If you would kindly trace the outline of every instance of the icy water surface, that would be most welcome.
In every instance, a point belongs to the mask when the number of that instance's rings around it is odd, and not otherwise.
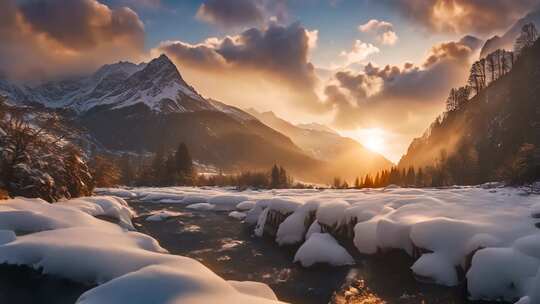
[[[376,258],[361,258],[356,266],[350,267],[319,267],[306,269],[292,263],[296,248],[280,248],[272,240],[253,237],[251,229],[236,219],[229,217],[227,211],[196,211],[187,209],[180,205],[131,202],[131,206],[141,215],[135,221],[138,230],[157,239],[161,245],[173,254],[188,256],[198,260],[222,277],[228,280],[249,280],[263,282],[269,284],[280,300],[297,304],[349,303],[355,304],[402,303],[469,303],[462,288],[446,288],[428,284],[418,283],[413,277],[409,269],[412,262],[405,254],[393,253]],[[149,213],[165,209],[182,213],[178,216],[159,222],[150,222],[145,220]]]

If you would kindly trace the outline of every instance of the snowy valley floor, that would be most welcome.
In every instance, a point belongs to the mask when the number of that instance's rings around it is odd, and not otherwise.
[[[524,189],[490,187],[458,187],[450,189],[405,189],[392,187],[375,190],[315,190],[237,191],[220,188],[162,188],[100,189],[99,194],[110,195],[69,201],[51,205],[38,200],[17,199],[0,202],[0,262],[29,266],[56,277],[84,283],[91,289],[79,298],[78,303],[182,303],[209,303],[229,301],[240,303],[276,303],[275,293],[265,284],[239,281],[257,281],[269,284],[281,300],[297,303],[326,303],[336,290],[332,303],[432,303],[466,303],[467,299],[527,303],[540,303],[540,230],[535,226],[540,220],[540,196]],[[100,220],[95,217],[111,219],[115,224]],[[445,288],[419,281],[454,287]],[[70,290],[82,292],[78,284]]]

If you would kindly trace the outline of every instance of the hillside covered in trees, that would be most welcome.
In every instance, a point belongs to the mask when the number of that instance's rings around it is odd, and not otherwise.
[[[417,170],[424,167],[423,172],[430,172],[429,185],[475,184],[498,180],[503,180],[515,183],[531,182],[540,178],[540,44],[535,26],[531,23],[525,25],[516,42],[514,52],[498,50],[477,61],[472,67],[469,79],[465,86],[451,91],[447,101],[447,111],[434,122],[422,137],[414,140],[399,163],[399,168]]]

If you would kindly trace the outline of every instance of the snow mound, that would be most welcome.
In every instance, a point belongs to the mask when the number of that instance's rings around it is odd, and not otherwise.
[[[236,208],[239,210],[244,211],[248,211],[254,208],[256,204],[256,201],[250,200],[246,201],[244,201],[236,205]]]
[[[40,199],[28,199],[18,198],[0,201],[0,229],[9,230],[22,234],[57,229],[73,227],[92,227],[99,226],[103,227],[107,226],[111,229],[120,229],[117,225],[100,220],[85,212],[94,212],[95,208],[77,208],[66,206],[66,204],[52,204]]]
[[[72,208],[78,209],[93,216],[105,216],[117,220],[121,226],[127,229],[135,230],[131,221],[131,220],[136,214],[128,205],[126,201],[121,198],[112,196],[97,196],[93,197],[84,197],[56,203]]]
[[[335,266],[350,265],[354,264],[354,260],[350,254],[329,234],[325,233],[313,233],[310,237],[298,250],[294,258],[294,262],[300,262],[301,265],[305,267],[309,267],[317,263],[323,263]]]
[[[129,298],[129,303],[140,304],[152,303],[189,304],[216,303],[252,303],[257,304],[278,303],[272,291],[271,295],[269,289],[265,284],[257,284],[230,282],[225,281],[194,260],[187,259],[168,264],[148,266],[115,279],[84,293],[78,300],[76,304],[109,304],[124,303]]]
[[[285,245],[293,245],[299,243],[303,241],[306,234],[306,221],[311,213],[315,212],[319,206],[319,201],[310,201],[296,209],[293,214],[292,214],[283,221],[279,227],[276,236],[276,241],[280,246]]]

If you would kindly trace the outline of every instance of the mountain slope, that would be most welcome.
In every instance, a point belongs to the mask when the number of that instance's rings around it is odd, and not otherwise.
[[[327,162],[326,168],[321,169],[321,174],[341,177],[351,181],[356,177],[391,167],[392,163],[380,155],[367,149],[357,142],[349,138],[343,137],[327,127],[312,124],[296,126],[278,117],[272,112],[268,112],[260,113],[254,110],[247,111],[265,124],[291,138],[292,141],[314,158]]]
[[[415,139],[399,163],[401,167],[422,167],[439,163],[441,159],[451,160],[450,167],[467,173],[465,183],[477,183],[501,178],[510,165],[516,160],[525,147],[531,147],[540,156],[540,41],[537,41],[533,47],[525,51],[515,64],[511,72],[494,82],[485,90],[473,98],[458,110],[448,112],[444,118],[435,122],[427,133],[421,138]]]
[[[516,39],[520,33],[523,26],[528,23],[532,22],[540,29],[540,9],[531,12],[524,17],[517,21],[505,34],[501,36],[495,36],[487,40],[482,49],[480,54],[481,58],[486,56],[494,51],[498,49],[513,50],[513,46]]]

